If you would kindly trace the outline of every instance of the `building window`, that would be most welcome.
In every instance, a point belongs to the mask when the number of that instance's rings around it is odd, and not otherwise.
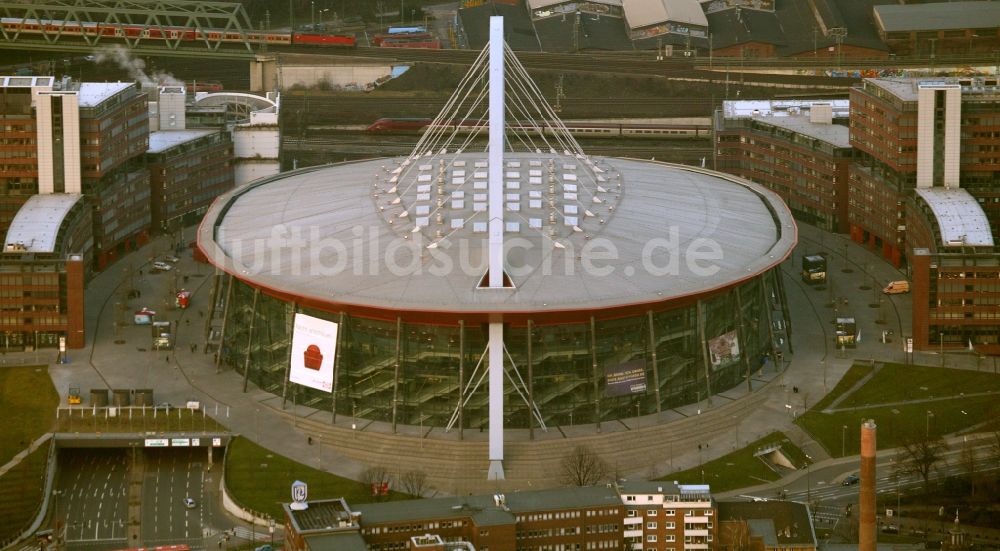
[[[657,523],[655,522],[648,522],[647,525],[647,529],[652,530],[656,530],[657,528]]]
[[[666,535],[665,537],[665,541],[668,542],[675,542],[676,540],[676,536],[674,535]]]
[[[635,517],[636,515],[636,510],[628,510],[627,512],[627,516],[630,517]]]
[[[658,510],[656,509],[651,509],[646,511],[648,517],[649,516],[657,516],[658,512]]]
[[[665,515],[668,516],[675,516],[675,510],[671,509],[667,509],[666,511],[665,509]]]
[[[647,542],[654,543],[657,541],[657,536],[655,535],[647,535]]]
[[[665,528],[668,529],[675,529],[675,527],[676,527],[674,522],[666,522],[665,524]]]

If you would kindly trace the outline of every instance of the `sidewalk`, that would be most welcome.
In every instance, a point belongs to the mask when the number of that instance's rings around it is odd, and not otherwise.
[[[438,492],[494,491],[497,486],[476,473],[486,467],[486,433],[465,430],[466,442],[458,442],[456,433],[426,428],[422,439],[418,427],[399,426],[399,435],[392,438],[389,424],[358,419],[358,430],[351,429],[352,418],[340,415],[335,426],[328,411],[317,411],[301,405],[281,411],[281,397],[259,390],[251,383],[244,394],[242,376],[228,369],[217,374],[212,355],[203,353],[204,321],[198,310],[207,312],[212,283],[209,266],[195,264],[186,250],[177,267],[189,276],[187,289],[194,292],[191,309],[175,311],[161,301],[173,275],[148,273],[144,264],[167,250],[167,241],[160,238],[101,273],[91,283],[86,296],[87,348],[70,351],[70,364],[51,366],[49,370],[63,401],[69,386],[79,386],[86,398],[88,388],[154,388],[156,402],[182,403],[190,398],[198,399],[222,423],[271,450],[314,467],[318,451],[307,443],[307,435],[322,436],[323,468],[339,475],[358,479],[366,460],[390,461],[397,468],[425,468]],[[901,336],[910,332],[902,323],[909,317],[909,295],[889,297],[881,324],[879,309],[867,307],[871,294],[858,287],[901,278],[901,273],[843,237],[823,235],[814,228],[801,225],[800,245],[784,267],[786,290],[791,310],[794,354],[786,352],[787,370],[778,373],[771,365],[753,376],[754,392],[748,397],[745,383],[711,398],[654,416],[604,423],[599,434],[594,426],[551,427],[547,433],[536,429],[534,437],[547,443],[529,444],[527,430],[509,430],[506,436],[512,488],[550,486],[559,482],[550,474],[558,471],[559,453],[581,442],[598,449],[627,477],[661,476],[706,462],[778,429],[818,462],[829,458],[829,454],[792,421],[831,389],[855,360],[902,361]],[[127,315],[143,306],[165,311],[165,318],[178,321],[175,351],[149,351],[149,329],[128,324],[116,336],[114,327],[115,293],[128,262],[144,272],[139,287],[143,298],[129,301]],[[848,297],[848,307],[864,336],[858,347],[841,356],[832,346],[832,310],[825,306],[830,295]],[[832,291],[820,291],[797,284],[797,267],[802,255],[824,250],[829,253]],[[946,364],[951,368],[976,369],[975,357],[949,353]],[[935,365],[940,362],[938,355],[915,353],[914,362]],[[877,337],[882,328],[892,328],[894,343],[882,344]],[[844,273],[844,243],[846,247],[849,273]],[[465,479],[461,484],[452,480],[462,474]]]

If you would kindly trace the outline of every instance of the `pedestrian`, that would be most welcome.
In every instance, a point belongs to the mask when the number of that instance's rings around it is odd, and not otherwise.
[[[186,325],[189,326],[190,326],[190,319],[186,319]]]
[[[309,445],[312,445],[313,441],[310,435],[307,439]]]
[[[204,312],[203,310],[199,310],[199,317],[204,317]]]

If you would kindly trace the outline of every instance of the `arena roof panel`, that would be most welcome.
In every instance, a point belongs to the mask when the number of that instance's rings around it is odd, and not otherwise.
[[[251,283],[285,293],[333,303],[391,310],[466,312],[524,312],[602,309],[653,302],[720,289],[773,267],[789,253],[797,237],[788,209],[770,191],[742,179],[676,165],[613,158],[623,183],[614,214],[578,222],[583,228],[575,232],[560,220],[549,231],[569,232],[564,250],[554,246],[541,230],[530,228],[529,213],[507,213],[506,220],[520,222],[519,233],[509,234],[507,265],[516,289],[482,290],[476,287],[485,270],[485,234],[473,234],[475,222],[486,222],[485,213],[463,215],[464,228],[456,238],[439,240],[440,246],[430,250],[424,232],[451,231],[448,216],[413,234],[412,214],[391,203],[386,193],[375,199],[378,174],[392,171],[392,160],[357,162],[287,174],[228,193],[212,206],[200,231],[199,242],[212,261]],[[668,264],[693,246],[708,242],[718,243],[722,256],[712,274],[702,274],[684,261]],[[592,253],[600,244],[613,247],[615,258],[584,265],[581,252]],[[669,275],[658,275],[653,266],[669,268]],[[461,155],[472,162],[478,155]],[[611,268],[611,275],[594,275]]]
[[[24,244],[25,252],[48,253],[54,252],[59,230],[66,216],[83,196],[79,194],[43,194],[31,196],[28,200],[18,211],[10,225],[7,234],[5,244]]]

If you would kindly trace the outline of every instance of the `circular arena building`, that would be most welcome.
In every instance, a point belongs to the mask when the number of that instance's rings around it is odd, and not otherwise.
[[[798,237],[791,213],[777,195],[749,181],[702,169],[634,159],[589,157],[553,113],[513,54],[503,48],[502,18],[492,18],[490,48],[478,58],[438,118],[424,130],[410,156],[307,168],[256,181],[220,197],[210,208],[198,232],[198,249],[229,277],[217,278],[211,304],[224,304],[218,361],[242,373],[244,382],[281,396],[284,403],[303,404],[359,420],[383,423],[395,433],[399,424],[463,431],[489,428],[489,480],[503,479],[503,429],[595,424],[655,413],[695,402],[745,383],[790,337],[779,266],[791,253]]]
[[[228,193],[213,204],[199,229],[198,245],[212,263],[232,276],[215,293],[227,302],[220,359],[258,387],[297,402],[359,418],[424,426],[483,428],[488,422],[488,396],[483,383],[487,323],[503,321],[508,364],[503,416],[508,427],[595,423],[659,411],[699,400],[742,383],[776,349],[788,328],[778,267],[796,244],[796,228],[789,211],[776,195],[753,183],[703,169],[645,161],[531,153],[507,154],[504,165],[505,287],[485,288],[487,241],[486,154],[462,153],[423,159],[380,159],[303,169],[256,182]],[[294,312],[340,323],[334,378],[330,392],[287,383]]]

